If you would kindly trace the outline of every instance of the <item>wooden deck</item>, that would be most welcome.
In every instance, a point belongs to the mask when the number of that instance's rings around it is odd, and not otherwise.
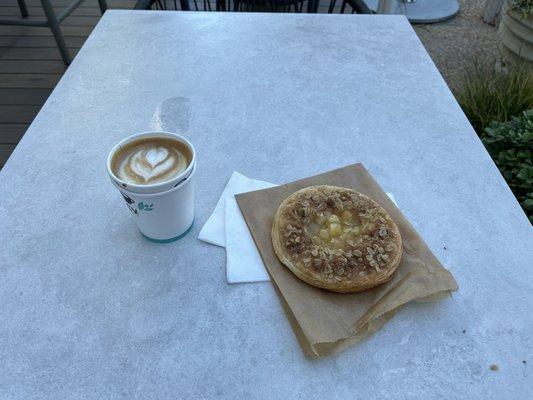
[[[50,29],[41,27],[0,26],[0,170],[66,69],[62,61]],[[87,0],[78,8],[60,25],[72,57],[76,54],[99,20],[101,16],[97,0]],[[20,18],[17,0],[0,0],[0,17]],[[26,0],[31,20],[42,18],[44,14],[39,0]],[[136,0],[106,0],[110,9],[132,9]],[[51,0],[57,12],[72,0]],[[328,0],[321,0],[319,12],[327,12]],[[203,1],[196,2],[201,6]]]

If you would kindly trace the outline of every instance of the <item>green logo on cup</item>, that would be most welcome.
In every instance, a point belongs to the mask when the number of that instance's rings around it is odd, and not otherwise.
[[[145,211],[149,211],[153,210],[153,203],[148,204],[141,202],[140,202],[138,206],[139,210]]]

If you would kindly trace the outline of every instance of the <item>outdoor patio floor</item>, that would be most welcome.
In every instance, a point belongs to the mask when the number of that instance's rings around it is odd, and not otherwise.
[[[48,28],[11,26],[0,26],[0,170],[61,77],[65,70],[51,32]],[[489,62],[497,53],[496,29],[482,22],[480,16],[484,0],[461,0],[461,10],[459,15],[450,21],[433,25],[418,25],[414,28],[449,85],[453,86],[453,81],[462,69],[461,63],[470,58],[482,57],[484,62]],[[81,47],[101,16],[97,0],[87,0],[60,25],[70,51],[73,57]],[[0,17],[21,17],[16,0],[5,0],[0,3]],[[136,0],[107,0],[110,9],[132,9]],[[26,0],[32,18],[41,18],[43,13],[39,0]],[[52,4],[59,10],[71,0],[52,0]],[[319,12],[326,13],[329,1],[321,0]],[[338,0],[335,12],[337,12],[342,1]]]

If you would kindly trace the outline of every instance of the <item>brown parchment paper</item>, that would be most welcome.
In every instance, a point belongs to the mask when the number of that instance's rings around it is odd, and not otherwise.
[[[411,301],[435,301],[458,289],[455,279],[440,263],[408,221],[361,164],[356,164],[308,178],[268,189],[236,195],[237,201],[278,294],[283,308],[292,326],[304,353],[309,357],[318,357],[332,354],[373,334],[392,318],[399,307]],[[354,294],[340,294],[313,287],[298,279],[277,259],[272,246],[270,233],[274,215],[281,201],[298,190],[308,186],[321,184],[334,185],[351,188],[369,196],[383,206],[399,227],[403,242],[403,253],[400,265],[390,281],[374,289]]]

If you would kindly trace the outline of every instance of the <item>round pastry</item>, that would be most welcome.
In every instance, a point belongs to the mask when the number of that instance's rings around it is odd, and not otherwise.
[[[388,281],[392,276],[400,262],[402,251],[402,242],[398,228],[386,211],[377,203],[368,197],[356,191],[342,187],[323,185],[304,188],[287,197],[280,205],[275,215],[271,233],[274,250],[280,261],[285,265],[299,278],[310,285],[342,293],[357,292],[369,289]]]

